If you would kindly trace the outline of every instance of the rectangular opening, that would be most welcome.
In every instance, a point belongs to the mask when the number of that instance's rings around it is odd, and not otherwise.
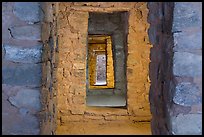
[[[88,72],[89,78],[88,80],[90,89],[99,89],[114,88],[114,69],[113,62],[112,47],[111,36],[103,35],[89,35],[88,38]]]
[[[106,70],[107,66],[106,61],[106,56],[105,51],[103,54],[99,55],[97,55],[96,64],[96,81],[94,85],[99,85],[97,86],[103,85],[107,85],[106,76]]]
[[[127,46],[128,12],[99,13],[93,13],[89,13],[88,30],[87,58],[87,76],[86,99],[86,106],[115,107],[126,108],[127,96],[126,97],[127,92],[126,71],[126,60]]]

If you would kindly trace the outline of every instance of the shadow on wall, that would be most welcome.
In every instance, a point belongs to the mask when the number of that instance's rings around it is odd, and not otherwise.
[[[152,133],[160,135],[162,134],[189,135],[193,135],[202,134],[202,126],[201,122],[202,108],[202,75],[202,41],[202,34],[201,30],[202,26],[202,4],[194,2],[176,3],[171,2],[159,3],[150,3],[148,5],[149,11],[148,22],[150,23],[149,36],[150,41],[153,45],[151,52],[150,75],[151,82],[150,97],[152,117]]]
[[[150,23],[150,27],[148,31],[151,44],[153,44],[153,48],[151,50],[150,76],[151,83],[149,101],[150,99],[150,103],[152,116],[151,124],[152,134],[158,135],[162,135],[171,134],[171,128],[169,120],[170,116],[169,114],[169,110],[172,104],[172,91],[174,87],[172,79],[173,74],[172,73],[173,46],[173,37],[171,31],[172,23],[172,19],[174,3],[172,2],[163,2],[165,3],[159,2],[155,3],[150,1],[148,4],[149,13],[148,18],[148,22]]]

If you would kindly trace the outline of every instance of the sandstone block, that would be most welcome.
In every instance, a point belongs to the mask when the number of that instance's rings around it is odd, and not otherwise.
[[[11,33],[14,39],[25,40],[41,40],[41,29],[40,25],[29,25],[25,26],[16,26],[9,28],[11,29]]]
[[[70,115],[66,116],[61,116],[61,119],[62,123],[66,123],[65,124],[70,122],[71,121],[83,121],[83,115]]]
[[[29,110],[25,108],[20,108],[19,111],[22,116],[25,116],[28,112],[29,114]]]
[[[172,131],[174,135],[202,135],[202,114],[190,114],[182,115],[184,114],[180,114],[176,117],[174,117],[171,119],[172,125],[172,129],[173,127]]]
[[[202,75],[202,56],[197,55],[185,52],[176,52],[174,53],[173,62],[173,74],[177,76],[187,76],[192,77]]]
[[[26,21],[30,23],[32,23],[40,21],[40,6],[39,8],[40,4],[37,2],[15,2],[14,4],[14,8],[13,13],[21,20]]]
[[[174,50],[178,51],[181,50],[186,50],[190,51],[193,50],[202,50],[202,30],[198,30],[200,31],[185,31],[181,33],[175,33],[174,36]]]
[[[74,63],[73,66],[74,69],[85,69],[85,64],[83,63]]]
[[[113,121],[117,119],[116,115],[112,116],[105,116],[105,120],[109,121]]]
[[[84,114],[85,108],[85,106],[83,105],[73,105],[71,108],[71,113],[74,114]]]
[[[173,20],[173,24],[172,31],[180,31],[184,30],[189,27],[202,27],[202,5],[201,3],[191,2],[180,2],[182,3],[177,2],[176,4],[175,2],[174,15]]]
[[[9,116],[5,117],[3,123],[1,124],[5,127],[1,129],[4,135],[38,135],[40,133],[39,122],[37,118],[37,117],[30,115],[23,116],[18,113],[14,113],[10,112]]]
[[[84,115],[84,118],[88,120],[88,119],[95,120],[101,120],[105,118],[103,116],[91,115]]]
[[[32,109],[38,111],[39,111],[41,106],[40,105],[40,92],[39,90],[29,89],[22,89],[16,94],[18,95],[9,97],[9,101],[15,106],[19,108],[23,107],[28,109]],[[24,113],[25,110],[20,109],[22,110],[20,111]]]
[[[199,93],[199,90],[197,86],[191,83],[187,82],[183,82],[179,84],[176,87],[175,95],[173,99],[173,101],[177,104],[185,106],[190,106],[195,105],[201,103],[202,103],[202,98]]]
[[[41,61],[42,47],[42,45],[37,45],[33,47],[29,48],[25,48],[19,47],[12,45],[5,45],[7,44],[4,45],[5,51],[5,59],[11,61],[15,62],[28,63],[36,63]]]
[[[85,100],[84,96],[73,96],[73,103],[76,104],[85,104]]]
[[[4,65],[2,68],[2,81],[4,84],[17,85],[22,86],[27,85],[36,86],[40,86],[41,84],[41,65],[39,64],[23,64],[23,65],[18,64],[15,64],[11,65]]]

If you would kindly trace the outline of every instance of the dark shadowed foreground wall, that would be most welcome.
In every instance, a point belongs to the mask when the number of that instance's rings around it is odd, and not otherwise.
[[[150,100],[152,116],[152,134],[169,134],[182,135],[186,134],[189,135],[202,134],[202,62],[202,3],[189,2],[179,3],[170,3],[166,2],[164,3],[148,3],[149,10],[149,15],[148,20],[150,24],[149,35],[150,41],[153,45],[151,52],[150,75],[151,82],[150,95]]]
[[[173,53],[172,49],[173,45],[173,38],[171,32],[172,21],[173,9],[174,3],[164,3],[160,2],[154,3],[155,2],[152,2],[148,3],[149,12],[148,21],[150,23],[149,34],[149,38],[152,45],[153,43],[153,49],[152,47],[151,52],[150,75],[151,82],[150,93],[150,97],[149,95],[151,107],[152,119],[151,123],[152,133],[157,135],[164,134],[170,134],[169,115],[169,111],[168,113],[171,103],[172,94],[171,92],[171,88],[173,88],[172,81],[172,61]]]
[[[57,86],[56,81],[57,83],[56,76],[56,72],[58,64],[57,65],[58,59],[58,45],[57,28],[57,24],[58,24],[57,20],[58,8],[58,3],[56,2],[43,2],[42,1],[41,6],[42,11],[43,9],[44,17],[42,21],[42,41],[43,45],[42,62],[42,82],[41,95],[41,99],[42,109],[40,115],[40,134],[45,135],[51,135],[55,134],[56,126],[56,122],[57,114],[56,116],[57,110],[57,92],[56,88]]]

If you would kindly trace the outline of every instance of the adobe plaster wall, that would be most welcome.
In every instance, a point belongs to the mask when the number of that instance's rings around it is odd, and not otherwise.
[[[90,129],[85,126],[80,126],[84,124],[89,125],[98,125],[108,123],[106,126],[110,126],[111,123],[125,121],[130,124],[136,121],[149,121],[151,118],[148,96],[149,92],[150,81],[148,81],[150,46],[147,32],[148,28],[147,17],[148,11],[146,3],[128,3],[122,2],[116,3],[112,2],[108,3],[93,2],[61,2],[59,5],[59,27],[58,31],[59,39],[59,62],[57,72],[57,78],[58,84],[57,88],[58,92],[58,102],[57,109],[58,107],[57,122],[57,134],[89,134]],[[128,11],[129,13],[128,23],[127,58],[127,109],[117,108],[94,108],[86,106],[86,55],[88,28],[88,24],[89,12],[103,12],[108,13],[115,11]],[[73,124],[81,127],[80,130],[71,126]]]

